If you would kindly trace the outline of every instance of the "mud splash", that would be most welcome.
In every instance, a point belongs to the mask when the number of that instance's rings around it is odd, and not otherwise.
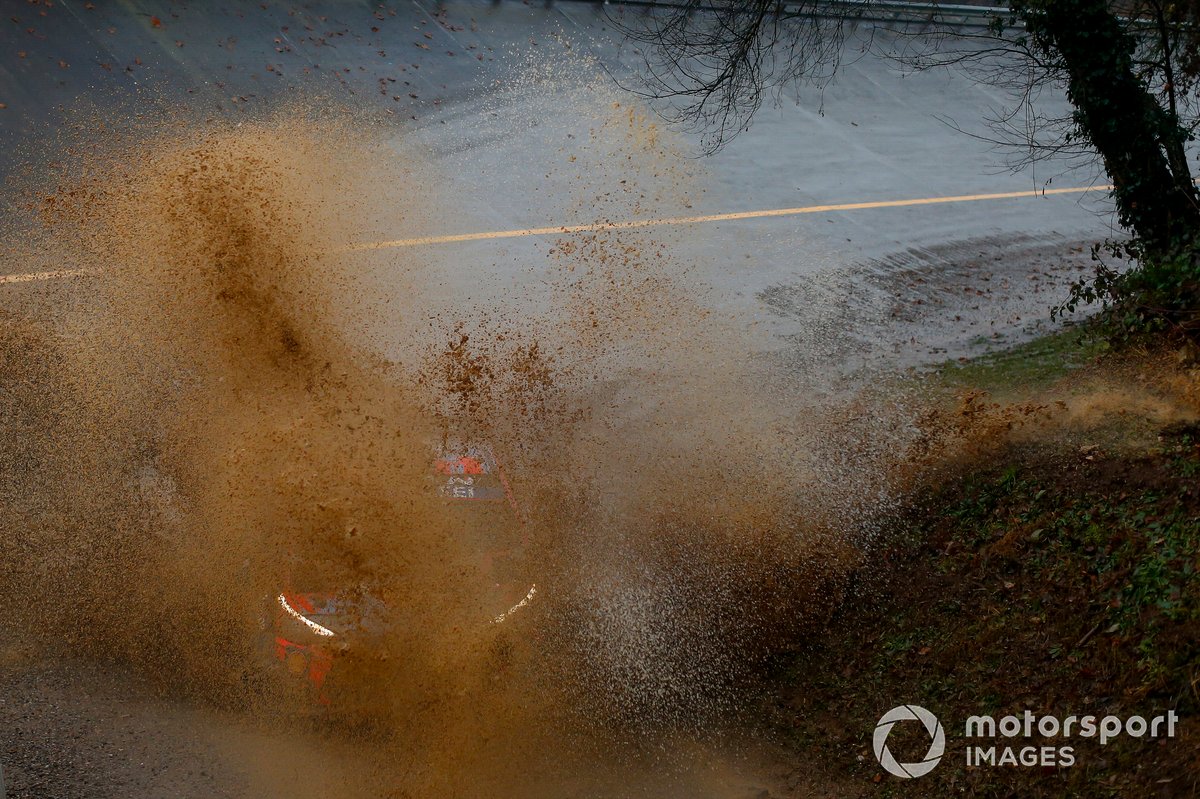
[[[614,758],[654,759],[650,745],[739,714],[749,681],[832,609],[858,556],[856,522],[871,518],[879,488],[856,466],[871,491],[861,503],[818,456],[829,422],[816,407],[770,401],[748,387],[744,333],[712,316],[664,236],[600,230],[560,237],[546,253],[537,297],[521,286],[481,303],[440,297],[428,251],[412,247],[365,256],[356,246],[388,229],[426,233],[455,207],[423,170],[419,156],[359,119],[290,111],[235,126],[208,123],[158,124],[115,142],[84,141],[71,165],[54,172],[59,189],[25,194],[38,223],[9,233],[13,271],[67,264],[90,274],[65,284],[24,286],[4,316],[3,411],[9,431],[3,446],[2,600],[13,622],[56,651],[132,664],[163,691],[254,711],[283,729],[314,713],[313,693],[280,686],[263,621],[279,592],[337,589],[358,604],[386,608],[365,655],[337,672],[340,694],[315,714],[380,746],[378,788],[401,795],[491,795],[503,788],[553,791],[568,777],[582,785]],[[576,214],[637,217],[669,207],[673,152],[648,121],[612,102],[568,178],[621,188],[581,193]],[[467,511],[437,493],[430,465],[441,451],[484,446],[505,463],[505,502]],[[503,624],[490,623],[536,582],[537,598]],[[677,194],[692,192],[694,177],[684,175]]]

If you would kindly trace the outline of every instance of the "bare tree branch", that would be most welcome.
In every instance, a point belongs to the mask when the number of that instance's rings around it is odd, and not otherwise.
[[[803,0],[785,5],[775,0],[751,0],[744,2],[685,0],[669,9],[651,9],[631,20],[625,13],[612,21],[638,49],[642,67],[638,86],[625,86],[649,99],[670,102],[659,106],[666,119],[701,135],[704,150],[711,153],[745,130],[767,93],[803,81],[823,88],[833,78],[843,58],[847,33],[870,8],[869,2],[830,16],[827,2]]]

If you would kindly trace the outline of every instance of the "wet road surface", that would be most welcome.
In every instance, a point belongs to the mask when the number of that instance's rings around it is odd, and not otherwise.
[[[586,137],[595,117],[571,89],[611,74],[629,83],[638,57],[621,44],[606,14],[623,13],[594,3],[422,2],[382,5],[349,2],[198,5],[127,2],[113,5],[72,3],[19,10],[0,27],[0,140],[6,143],[0,164],[7,173],[19,168],[64,120],[78,119],[81,110],[184,106],[197,115],[236,118],[297,97],[324,98],[395,118],[396,136],[423,148],[428,169],[455,210],[421,235],[449,235],[619,221],[587,199],[616,188],[620,174],[596,175],[585,193],[564,169],[567,149]],[[1017,332],[1041,316],[1082,264],[1056,256],[1114,233],[1110,208],[1102,190],[1052,195],[879,207],[682,224],[664,232],[679,259],[691,263],[713,306],[769,329],[760,346],[768,350],[829,321],[829,309],[848,305],[862,329],[835,350],[841,358],[923,360],[961,354],[997,331],[957,323],[976,303],[955,309],[918,308],[918,327],[939,332],[914,342],[913,329],[893,330],[897,312],[888,293],[871,289],[874,280],[895,281],[915,267],[933,273],[966,259],[996,262],[1014,237],[1054,261],[1035,295],[1026,291],[1029,270],[1005,276],[1021,287],[990,299]],[[857,51],[855,42],[841,77],[823,92],[804,88],[761,110],[750,130],[713,157],[684,164],[691,184],[641,218],[681,218],[783,209],[1093,187],[1100,183],[1093,168],[1008,172],[1005,153],[970,134],[989,135],[982,118],[1005,104],[1005,97],[956,70],[909,74],[895,61]],[[421,253],[442,281],[448,302],[486,299],[493,286],[536,285],[540,273],[520,266],[543,260],[552,236],[442,243]],[[382,219],[371,238],[385,242],[402,234]],[[640,110],[640,99],[612,87],[612,97]],[[692,156],[698,142],[682,138],[681,151]],[[1041,101],[1049,111],[1065,101],[1050,95]],[[387,252],[374,254],[381,271],[388,269]],[[872,28],[869,33],[885,45],[889,32]],[[470,263],[471,279],[455,278]]]

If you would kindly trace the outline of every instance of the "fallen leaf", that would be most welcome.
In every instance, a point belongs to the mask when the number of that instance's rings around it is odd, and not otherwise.
[[[152,16],[150,20],[152,27],[157,28],[162,28],[162,23],[161,19],[156,16]]]

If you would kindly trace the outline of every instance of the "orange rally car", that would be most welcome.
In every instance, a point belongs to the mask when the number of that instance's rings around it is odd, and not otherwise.
[[[370,639],[383,636],[389,609],[361,589],[324,591],[301,590],[312,586],[284,586],[270,599],[263,623],[271,662],[318,707],[327,707],[337,701],[331,686],[357,646],[369,646]],[[431,465],[430,487],[445,503],[448,513],[465,513],[464,523],[482,539],[477,544],[490,585],[494,612],[479,624],[504,624],[535,600],[538,586],[514,576],[513,562],[519,561],[524,542],[524,517],[503,470],[492,451],[487,447],[452,445],[437,451]],[[514,539],[521,542],[516,548],[510,544]]]

